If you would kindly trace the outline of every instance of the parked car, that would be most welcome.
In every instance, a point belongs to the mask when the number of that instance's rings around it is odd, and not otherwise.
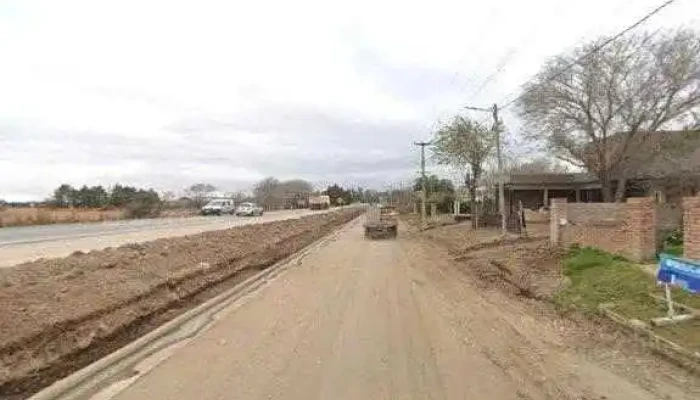
[[[215,199],[206,204],[200,211],[202,215],[212,215],[233,214],[235,210],[234,204],[233,200],[225,199]]]
[[[254,203],[242,203],[235,209],[235,214],[238,216],[257,216],[255,215],[262,216],[263,214],[263,208]]]

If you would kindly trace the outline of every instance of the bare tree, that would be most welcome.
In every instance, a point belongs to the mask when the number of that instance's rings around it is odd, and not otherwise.
[[[254,185],[253,192],[254,197],[259,204],[268,209],[276,207],[278,205],[276,200],[277,198],[280,185],[280,181],[276,178],[272,177],[267,177]]]
[[[260,204],[269,209],[288,207],[293,207],[305,202],[313,191],[313,187],[309,182],[299,179],[295,179],[284,181],[280,181],[276,178],[272,177],[268,177],[256,183],[253,189],[253,193],[254,197]]]
[[[450,165],[463,172],[464,182],[469,191],[472,207],[476,202],[476,189],[483,172],[485,163],[495,148],[495,142],[493,132],[483,125],[466,117],[457,115],[451,121],[444,125],[437,131],[432,147],[435,159],[442,164]]]
[[[563,173],[567,172],[566,166],[556,162],[557,161],[543,157],[539,157],[528,161],[523,162],[517,161],[512,162],[508,169],[509,172],[514,173],[534,174],[551,173]]]
[[[185,190],[186,194],[192,201],[194,206],[198,208],[203,206],[206,202],[209,195],[213,192],[217,190],[216,187],[211,184],[205,183],[197,183],[192,185]]]
[[[309,196],[313,191],[313,186],[307,181],[299,179],[291,179],[293,180],[284,181],[279,184],[279,189],[277,195],[283,203],[285,207],[294,208],[306,205]]]
[[[620,200],[624,197],[627,175],[625,159],[635,152],[634,146],[641,145],[643,140],[634,140],[640,133],[657,131],[689,120],[700,105],[700,36],[693,30],[679,30],[656,35],[642,34],[616,40],[601,48],[604,38],[585,45],[568,54],[560,55],[547,63],[533,81],[526,85],[524,94],[518,102],[520,114],[524,119],[531,138],[544,139],[557,157],[586,169],[599,177],[603,186],[604,201],[613,201],[612,172],[616,171],[618,183],[615,199]]]

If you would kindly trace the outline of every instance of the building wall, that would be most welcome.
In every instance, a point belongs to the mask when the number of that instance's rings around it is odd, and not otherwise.
[[[689,259],[700,260],[700,197],[687,197],[683,199],[683,216],[684,238],[684,257]]]
[[[641,261],[651,259],[655,256],[657,243],[656,238],[656,208],[653,198],[641,198],[629,199],[627,203],[580,203],[570,204],[566,199],[558,198],[552,200],[550,224],[550,241],[556,245],[570,246],[574,244],[585,247],[596,247],[609,252],[619,254],[635,261]]]
[[[567,214],[568,218],[580,224],[589,224],[597,222],[618,222],[625,218],[625,209],[624,204],[616,203],[575,203],[567,202]]]

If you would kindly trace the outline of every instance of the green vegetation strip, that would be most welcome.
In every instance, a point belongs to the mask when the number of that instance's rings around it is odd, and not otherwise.
[[[654,277],[644,271],[638,266],[621,257],[590,248],[573,248],[563,262],[564,274],[570,278],[572,284],[556,295],[554,300],[556,305],[563,310],[577,310],[589,315],[597,314],[601,305],[614,303],[613,310],[627,318],[635,318],[647,323],[651,318],[664,316],[666,312],[665,304],[652,297],[651,293],[663,297],[663,289],[657,286]],[[696,320],[679,324],[653,328],[654,333],[667,338],[693,351],[700,351],[700,321]],[[700,310],[700,296],[692,295],[674,288],[672,296],[674,301]]]

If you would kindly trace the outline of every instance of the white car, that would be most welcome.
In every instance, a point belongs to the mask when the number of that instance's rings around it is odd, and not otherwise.
[[[206,204],[201,210],[201,215],[212,215],[233,214],[235,209],[233,200],[223,199],[215,199]]]
[[[263,208],[258,206],[254,203],[242,203],[235,209],[235,215],[240,216],[257,216],[255,215],[262,216],[263,214]]]

